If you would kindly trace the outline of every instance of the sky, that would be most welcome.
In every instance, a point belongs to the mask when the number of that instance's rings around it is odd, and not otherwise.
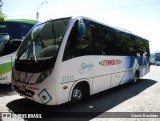
[[[3,13],[7,15],[8,18],[17,18],[32,19],[36,19],[36,12],[39,12],[39,21],[43,22],[49,19],[54,19],[54,18],[71,16],[78,15],[85,16],[96,20],[114,27],[122,28],[125,29],[125,30],[149,40],[150,44],[150,49],[151,53],[156,53],[154,52],[160,51],[160,0],[1,0],[3,1],[3,5],[1,9]],[[44,3],[43,5],[41,4]]]

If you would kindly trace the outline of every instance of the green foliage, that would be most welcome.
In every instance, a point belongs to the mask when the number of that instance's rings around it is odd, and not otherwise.
[[[4,18],[8,17],[7,16],[1,12],[0,13],[0,21],[4,21]]]

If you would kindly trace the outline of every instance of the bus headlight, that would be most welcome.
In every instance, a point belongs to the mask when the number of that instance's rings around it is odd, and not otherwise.
[[[35,83],[41,83],[51,74],[52,70],[53,69],[48,69],[48,70],[41,72],[38,77]]]

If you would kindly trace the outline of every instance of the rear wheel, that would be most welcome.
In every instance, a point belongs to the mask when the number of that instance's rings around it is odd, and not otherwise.
[[[131,83],[134,84],[137,82],[139,76],[139,72],[137,70],[134,74],[134,77]]]

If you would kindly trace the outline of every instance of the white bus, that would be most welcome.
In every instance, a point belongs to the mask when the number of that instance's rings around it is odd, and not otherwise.
[[[49,105],[58,105],[66,102],[70,102],[71,104],[75,104],[85,97],[122,84],[129,82],[135,83],[137,79],[143,76],[148,73],[150,69],[149,62],[149,42],[146,40],[127,32],[122,31],[86,17],[79,16],[81,17],[75,17],[61,18],[48,21],[35,26],[30,32],[25,39],[18,50],[17,55],[15,62],[15,66],[13,69],[13,76],[12,85],[15,91],[27,98],[42,104]]]
[[[22,40],[33,26],[37,23],[37,21],[25,19],[5,19],[3,22],[1,19],[0,24],[0,84],[6,84],[11,83],[11,73],[12,67],[14,64],[14,59],[16,55],[15,51],[17,50],[22,41]]]

